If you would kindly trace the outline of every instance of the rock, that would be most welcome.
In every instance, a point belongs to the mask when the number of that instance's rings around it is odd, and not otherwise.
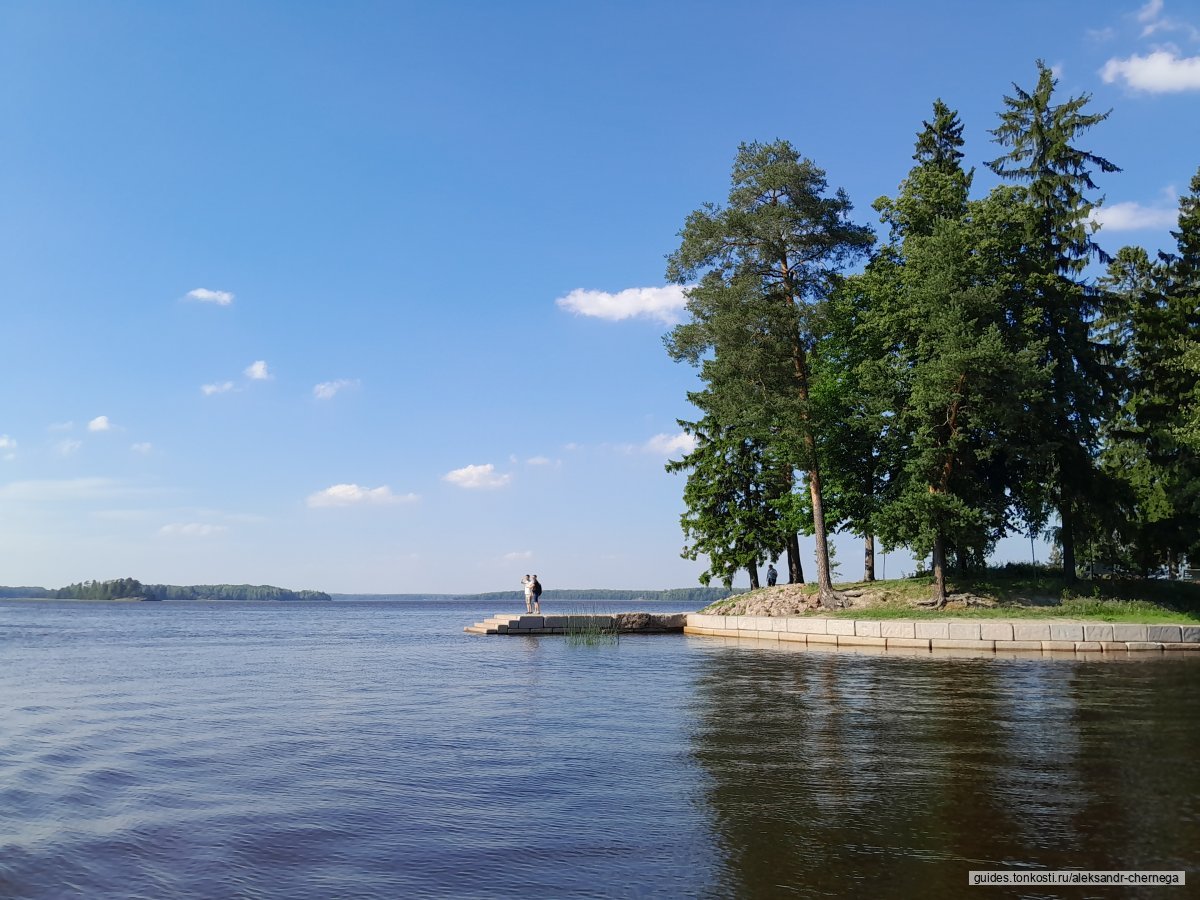
[[[681,631],[685,626],[687,613],[655,614],[640,612],[615,613],[613,617],[617,632],[623,633]]]
[[[640,630],[646,627],[650,623],[651,619],[650,614],[642,612],[627,612],[614,614],[613,618],[618,631],[623,632],[627,632]]]

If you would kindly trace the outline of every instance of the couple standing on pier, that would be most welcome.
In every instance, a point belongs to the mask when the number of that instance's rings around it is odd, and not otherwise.
[[[532,576],[526,574],[522,580],[524,591],[525,604],[527,613],[533,613],[540,614],[540,598],[542,591],[542,587],[536,574]]]

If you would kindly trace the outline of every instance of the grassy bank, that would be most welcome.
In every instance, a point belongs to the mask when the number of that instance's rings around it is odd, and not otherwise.
[[[1110,622],[1166,623],[1200,623],[1200,583],[1134,579],[1099,579],[1068,584],[1061,575],[1030,566],[998,568],[948,579],[950,602],[941,610],[920,606],[932,596],[932,576],[924,575],[894,580],[840,584],[835,588],[852,602],[852,607],[840,610],[802,609],[815,598],[816,585],[780,585],[742,594],[712,604],[703,611],[716,614],[817,615],[871,619],[968,617],[975,618],[1066,618]]]

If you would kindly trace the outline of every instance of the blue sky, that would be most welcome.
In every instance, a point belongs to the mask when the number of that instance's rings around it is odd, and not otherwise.
[[[256,582],[343,592],[465,592],[513,588],[530,571],[551,587],[668,587],[694,584],[702,566],[679,558],[682,477],[665,474],[696,373],[669,360],[661,345],[681,298],[664,287],[664,261],[689,210],[724,198],[738,142],[787,138],[851,195],[858,221],[877,225],[871,201],[894,190],[911,165],[912,139],[938,96],[961,112],[979,194],[995,182],[982,163],[1000,154],[987,135],[1013,82],[1032,88],[1037,57],[1056,68],[1061,98],[1087,91],[1112,118],[1088,134],[1086,145],[1125,169],[1104,179],[1103,246],[1168,247],[1175,197],[1200,165],[1200,3],[1055,2],[959,3],[646,2],[268,3],[4,2],[0,6],[0,285],[5,373],[0,401],[0,583],[57,586],[79,579],[133,576],[150,583]],[[837,539],[842,577],[859,577],[862,552],[850,536]],[[1004,542],[1001,556],[1028,559],[1027,539]],[[912,560],[894,553],[887,574],[911,570]]]

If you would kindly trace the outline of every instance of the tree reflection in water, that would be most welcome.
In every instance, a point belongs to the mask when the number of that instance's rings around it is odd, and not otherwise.
[[[696,688],[692,753],[708,780],[701,793],[725,866],[714,896],[963,897],[969,871],[1014,868],[1197,869],[1200,844],[1200,774],[1194,764],[1200,740],[1200,660],[1155,658],[1138,661],[924,657],[791,650],[713,642]],[[1023,897],[1112,897],[1111,889],[1068,888],[1023,890]]]

